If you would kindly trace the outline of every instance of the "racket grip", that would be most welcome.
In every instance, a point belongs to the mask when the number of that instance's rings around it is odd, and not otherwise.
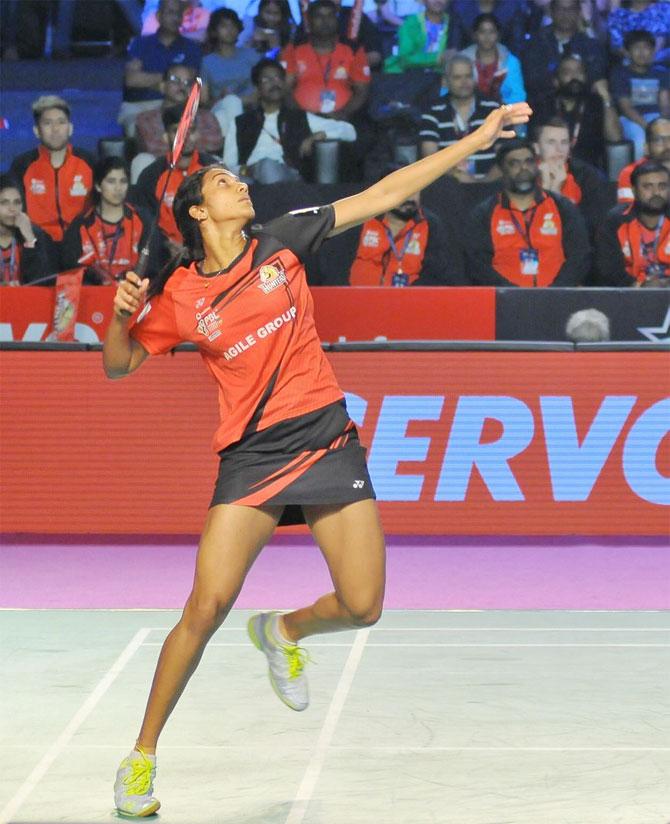
[[[134,268],[135,273],[141,278],[144,278],[148,269],[150,253],[149,244],[144,246],[140,252],[136,266]]]

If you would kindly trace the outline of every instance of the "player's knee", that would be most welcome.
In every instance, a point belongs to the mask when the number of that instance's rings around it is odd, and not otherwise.
[[[184,612],[184,621],[191,630],[202,635],[211,635],[221,624],[230,610],[229,600],[215,594],[192,594]]]
[[[351,601],[345,605],[350,617],[352,625],[359,628],[370,627],[378,622],[382,613],[382,599],[374,598]]]

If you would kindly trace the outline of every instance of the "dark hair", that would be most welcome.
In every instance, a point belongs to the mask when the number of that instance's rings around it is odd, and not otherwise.
[[[18,190],[23,202],[24,196],[23,188],[19,181],[12,175],[8,173],[2,173],[0,176],[0,191],[10,188],[14,188]]]
[[[163,79],[166,81],[176,68],[186,68],[195,75],[197,73],[192,66],[188,65],[184,63],[177,63],[173,62],[166,68],[163,74]]]
[[[473,32],[477,31],[483,23],[490,23],[494,25],[499,33],[501,29],[500,23],[496,16],[491,13],[480,13],[474,20],[472,27]]]
[[[290,41],[292,33],[292,25],[294,22],[288,0],[261,0],[257,13],[253,20],[254,26],[262,26],[261,13],[268,5],[273,4],[278,6],[281,12],[281,21],[278,30],[280,43],[283,47]]]
[[[635,167],[631,175],[631,183],[633,187],[635,187],[640,177],[648,174],[661,172],[665,174],[670,178],[670,171],[663,164],[656,161],[650,160],[651,161],[646,161]]]
[[[313,0],[313,2],[310,2],[307,8],[307,14],[308,18],[312,17],[315,11],[317,11],[320,9],[332,9],[337,15],[338,8],[336,4],[333,0]]]
[[[546,127],[562,128],[566,130],[570,133],[569,125],[566,120],[559,115],[554,115],[536,124],[533,129],[533,137],[535,141],[539,140],[543,129]]]
[[[216,30],[222,21],[227,20],[233,23],[238,28],[238,34],[242,32],[243,28],[243,24],[238,15],[233,9],[227,8],[217,8],[210,16],[206,32],[206,40],[210,48],[213,49],[217,46],[217,39]]]
[[[252,67],[251,74],[251,80],[253,85],[257,87],[259,86],[261,73],[267,68],[273,68],[279,70],[284,79],[286,76],[286,70],[280,62],[274,59],[268,58],[262,58]]]
[[[148,299],[162,292],[169,278],[179,266],[188,265],[195,260],[200,260],[204,258],[204,248],[198,222],[190,216],[189,211],[191,207],[202,203],[202,185],[205,174],[212,169],[225,168],[220,164],[214,164],[202,168],[184,178],[175,195],[172,208],[177,227],[182,236],[184,249],[165,266],[150,284],[148,292]]]
[[[659,116],[648,122],[645,131],[645,137],[648,144],[653,137],[655,128],[657,124],[664,122],[670,124],[670,118]]]
[[[625,35],[624,42],[624,47],[627,51],[634,45],[639,42],[645,42],[655,50],[656,42],[654,35],[650,32],[646,30],[632,30]]]
[[[510,152],[523,149],[529,150],[534,157],[536,155],[533,147],[529,140],[518,138],[512,138],[510,139],[503,140],[497,150],[496,157],[496,164],[501,167],[506,157]]]
[[[565,62],[572,61],[577,62],[585,67],[584,61],[581,55],[575,52],[564,52],[561,56],[558,62],[557,67],[557,72]]]
[[[119,157],[110,156],[101,159],[95,165],[93,171],[93,179],[94,185],[91,189],[87,197],[85,206],[83,211],[87,211],[91,208],[99,205],[101,198],[101,194],[96,188],[96,184],[99,186],[109,173],[115,169],[120,169],[129,177],[127,165],[123,159]]]
[[[185,104],[183,105],[178,104],[165,108],[162,112],[161,116],[164,129],[168,131],[170,127],[179,124],[180,121],[185,108]]]

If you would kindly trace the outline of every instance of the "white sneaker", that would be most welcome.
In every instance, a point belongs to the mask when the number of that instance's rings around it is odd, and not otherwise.
[[[159,800],[153,797],[153,783],[156,773],[156,757],[135,748],[122,762],[117,772],[114,788],[114,799],[117,810],[123,815],[131,817],[147,817],[157,812],[161,805]]]
[[[295,711],[303,711],[309,706],[309,699],[307,679],[304,670],[305,664],[309,659],[306,651],[297,645],[287,643],[279,637],[277,629],[278,612],[256,614],[250,618],[247,627],[249,636],[255,647],[265,654],[268,660],[270,681],[275,692],[282,702]]]

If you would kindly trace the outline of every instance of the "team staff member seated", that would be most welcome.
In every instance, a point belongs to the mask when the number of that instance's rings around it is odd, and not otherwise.
[[[420,193],[416,193],[394,209],[384,214],[370,219],[363,224],[349,278],[349,284],[353,286],[378,286],[401,287],[413,285],[456,285],[464,281],[453,273],[453,257],[445,247],[445,230],[438,216],[421,208]]]
[[[115,157],[107,157],[95,164],[94,187],[91,196],[91,205],[74,220],[66,232],[62,247],[62,263],[65,268],[86,267],[84,282],[91,285],[109,285],[124,277],[126,272],[134,269],[139,258],[139,249],[144,245],[150,220],[142,215],[126,201],[129,185],[128,171],[123,159]]]
[[[53,245],[49,236],[31,222],[24,209],[23,194],[17,181],[4,173],[0,177],[0,286],[17,286],[40,280],[58,270],[53,258]],[[54,282],[50,279],[43,284],[51,286]]]
[[[638,166],[651,160],[663,163],[670,171],[670,119],[659,117],[648,123],[645,134],[645,153],[642,159],[630,163],[621,170],[617,183],[617,203],[632,203],[634,199],[631,180],[632,173]]]
[[[71,145],[70,140],[73,133],[70,107],[61,97],[49,95],[38,98],[32,105],[34,124],[33,131],[40,143],[38,147],[16,157],[11,165],[11,175],[20,182],[25,193],[27,213],[31,221],[40,227],[56,242],[60,242],[67,227],[84,206],[86,198],[92,186],[94,160],[90,154]]]
[[[470,216],[466,232],[466,252],[469,262],[469,278],[474,285],[538,287],[551,286],[578,286],[584,282],[590,270],[590,249],[584,220],[576,207],[562,196],[544,191],[538,183],[537,161],[531,144],[522,140],[511,140],[501,144],[496,160],[503,177],[503,192],[487,199],[476,207]]]
[[[183,243],[173,215],[172,205],[176,192],[184,178],[205,166],[216,163],[217,159],[213,156],[201,153],[196,148],[199,137],[196,123],[189,131],[186,137],[181,156],[170,178],[169,186],[160,207],[158,226],[167,242],[174,247],[172,251],[176,252],[178,247]],[[159,209],[159,204],[169,172],[169,162],[167,156],[157,159],[141,172],[131,198],[136,205],[154,216]],[[167,144],[171,150],[184,107],[174,106],[163,110],[162,118]]]
[[[647,161],[633,169],[631,182],[634,195],[633,204],[619,205],[609,212],[598,237],[596,255],[599,285],[606,286],[670,286],[670,172],[665,165],[656,161]]]

